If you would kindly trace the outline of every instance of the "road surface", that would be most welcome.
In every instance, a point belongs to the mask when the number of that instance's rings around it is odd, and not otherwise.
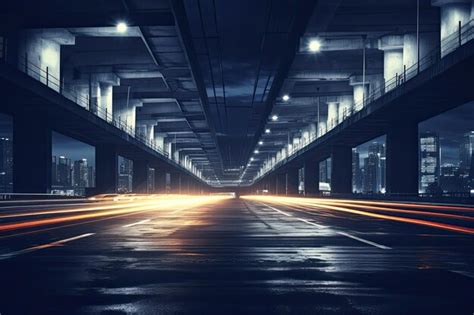
[[[298,199],[205,197],[184,199],[176,196],[129,201],[125,200],[88,202],[80,201],[31,202],[0,205],[0,311],[2,315],[21,314],[266,314],[474,314],[474,233],[470,232],[473,227],[474,209],[467,207],[441,207],[380,204],[334,203],[320,203],[315,199],[310,203]]]

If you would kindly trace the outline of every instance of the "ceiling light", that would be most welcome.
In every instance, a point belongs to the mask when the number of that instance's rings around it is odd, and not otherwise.
[[[257,154],[260,152],[258,150],[254,150],[254,153]]]
[[[265,133],[269,134],[271,132],[270,129],[265,129]]]
[[[278,116],[276,115],[274,115],[271,117],[272,121],[277,121],[278,120]]]
[[[127,30],[128,29],[128,25],[124,22],[119,22],[116,26],[117,31],[120,33],[125,33]]]
[[[259,145],[263,145],[263,141],[259,141],[258,143]]]
[[[250,161],[253,161],[255,159],[252,157],[251,156]]]
[[[308,47],[311,52],[319,52],[321,48],[321,42],[319,40],[315,39],[309,42]]]
[[[282,98],[283,100],[283,101],[287,102],[290,98],[290,96],[286,94],[285,95],[284,94]]]

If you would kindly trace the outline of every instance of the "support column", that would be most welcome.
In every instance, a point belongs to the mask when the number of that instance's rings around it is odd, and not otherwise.
[[[276,177],[272,176],[271,176],[267,179],[268,183],[268,194],[270,194],[274,195],[276,192]]]
[[[118,173],[118,156],[116,147],[112,145],[105,144],[101,144],[96,147],[96,189],[97,193],[116,193],[117,189]]]
[[[182,193],[181,192],[181,175],[178,173],[170,173],[170,186],[171,193],[176,194]]]
[[[386,136],[386,189],[388,194],[418,194],[418,179],[419,175],[418,154],[418,125],[415,121],[408,124],[399,124],[390,128]]]
[[[294,196],[298,195],[299,178],[298,173],[298,168],[291,168],[287,171],[286,176],[286,195]]]
[[[387,91],[392,89],[396,87],[398,83],[395,77],[399,76],[403,73],[404,69],[403,62],[403,37],[398,35],[388,35],[380,38],[379,41],[379,49],[384,51],[384,72],[385,90]]]
[[[349,146],[336,146],[332,148],[331,159],[331,192],[338,194],[350,194],[352,191],[352,148]]]
[[[369,95],[369,82],[367,82],[367,78],[360,75],[355,75],[357,76],[351,76],[350,79],[349,83],[353,88],[353,102],[354,110],[357,111],[361,110],[366,104],[367,99]]]
[[[155,193],[166,193],[166,174],[162,169],[156,168],[155,169]]]
[[[50,126],[49,118],[45,112],[29,110],[24,112],[20,112],[15,115],[13,119],[13,155],[14,159],[13,168],[13,191],[17,193],[46,193],[50,191],[51,187],[52,141],[52,132]]]
[[[304,170],[304,195],[307,196],[315,195],[319,194],[319,163],[315,161],[309,161],[305,163]]]
[[[328,131],[332,129],[338,124],[339,120],[338,121],[339,116],[339,112],[338,108],[339,106],[339,102],[334,102],[328,102],[328,109],[327,122],[326,126]]]
[[[276,194],[279,195],[285,195],[286,193],[286,174],[276,174]]]
[[[437,6],[441,9],[440,32],[440,39],[441,43],[446,40],[450,36],[459,32],[459,26],[461,23],[461,27],[465,26],[471,18],[471,12],[472,0],[432,0],[431,3],[433,6]],[[452,45],[447,45],[447,47],[443,47],[441,44],[441,56],[444,56],[445,52],[449,52]]]
[[[138,193],[148,193],[148,174],[149,166],[147,161],[138,160],[134,160],[133,163],[133,169],[132,188],[133,192]]]

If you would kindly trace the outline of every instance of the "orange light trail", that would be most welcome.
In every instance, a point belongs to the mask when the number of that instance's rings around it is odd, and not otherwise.
[[[2,232],[35,227],[89,219],[93,219],[120,215],[130,213],[145,212],[169,209],[174,209],[178,208],[186,209],[210,203],[216,203],[231,197],[228,196],[203,196],[179,195],[179,197],[172,196],[148,198],[136,201],[122,202],[117,206],[112,208],[99,206],[94,208],[86,207],[86,210],[80,208],[55,210],[54,214],[61,213],[87,211],[91,211],[92,213],[81,214],[60,216],[58,217],[24,221],[20,222],[0,224],[0,231]],[[52,211],[42,211],[43,214],[50,214]],[[29,215],[40,215],[39,212],[33,212]]]
[[[339,200],[315,198],[282,197],[274,196],[243,196],[242,198],[250,200],[264,202],[274,204],[288,205],[307,206],[316,208],[320,208],[366,216],[381,219],[427,226],[438,228],[451,231],[474,234],[474,229],[472,228],[437,222],[419,219],[376,213],[354,209],[351,208],[363,208],[381,211],[416,214],[439,217],[472,221],[474,218],[450,214],[445,214],[436,212],[420,211],[397,209],[381,207],[354,205],[352,200]],[[394,206],[394,203],[389,203],[377,202],[378,204]],[[405,206],[405,203],[397,203],[398,206]],[[355,202],[357,205],[361,202]],[[460,208],[464,209],[464,207],[455,207]],[[420,204],[420,208],[424,206]]]

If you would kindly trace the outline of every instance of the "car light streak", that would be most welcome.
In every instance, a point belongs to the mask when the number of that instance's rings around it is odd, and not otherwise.
[[[0,260],[2,260],[14,257],[19,255],[28,253],[42,249],[50,248],[52,247],[61,246],[66,243],[76,240],[88,237],[93,235],[96,233],[87,233],[85,234],[84,234],[57,241],[50,243],[35,246],[20,250],[0,255]]]
[[[335,202],[331,200],[312,198],[282,197],[272,196],[242,196],[244,199],[274,204],[306,206],[326,209],[371,217],[381,219],[427,226],[451,231],[474,234],[474,229],[472,228],[460,226],[438,222],[430,221],[423,219],[417,219],[384,214],[360,210],[356,208],[365,208],[362,206],[353,204],[352,200],[338,200]],[[397,209],[382,207],[376,207],[366,206],[365,209],[396,212],[407,214],[419,214],[419,211],[407,212],[412,210]],[[460,216],[449,214],[441,214],[437,212],[429,212],[425,211],[421,214],[426,215],[467,220],[464,216]],[[389,204],[393,206],[395,204],[389,203],[379,203],[380,204]],[[467,217],[468,221],[472,221],[472,217]],[[406,204],[402,203],[396,203],[400,206]],[[451,206],[448,210],[453,210]],[[360,202],[355,202],[356,204],[360,204]],[[425,205],[416,205],[422,207]],[[454,207],[457,208],[465,208],[463,207]]]
[[[122,202],[118,205],[113,207],[95,207],[92,209],[86,207],[87,211],[91,211],[91,213],[86,213],[39,219],[19,222],[0,224],[0,232],[36,227],[40,226],[70,222],[81,220],[92,219],[146,211],[154,211],[168,209],[174,209],[178,207],[183,208],[190,208],[210,203],[216,203],[231,197],[228,196],[203,196],[181,195],[179,197],[175,196],[148,198],[142,200],[134,201]],[[69,209],[55,210],[55,214],[64,214],[70,212],[80,212],[85,210],[82,208]],[[51,214],[51,211],[42,211],[43,214]],[[38,215],[38,212],[34,212],[34,215]],[[25,215],[22,212],[21,216]]]

